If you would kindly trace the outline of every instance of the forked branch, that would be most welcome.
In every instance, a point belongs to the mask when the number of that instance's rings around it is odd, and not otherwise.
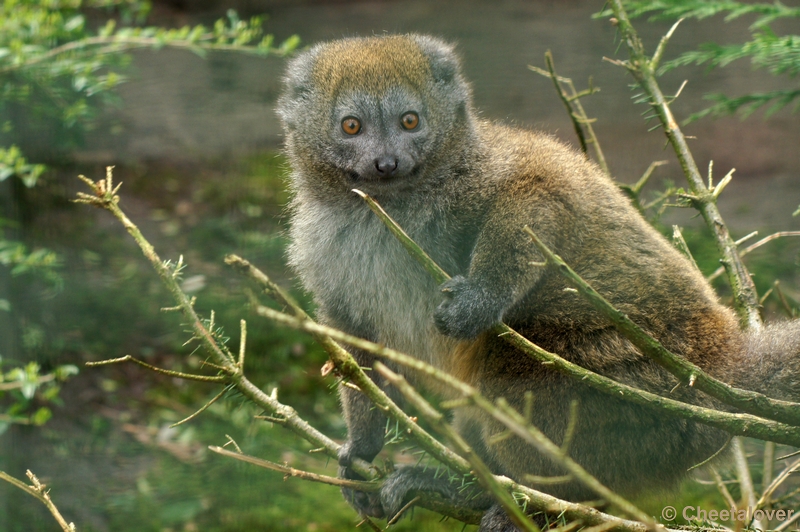
[[[674,117],[667,101],[656,80],[656,72],[657,64],[663,54],[666,42],[677,26],[675,25],[659,46],[653,60],[647,57],[642,42],[629,19],[622,0],[608,0],[615,17],[616,24],[629,51],[630,61],[620,62],[628,69],[644,91],[646,96],[679,160],[682,169],[687,179],[692,196],[692,202],[702,215],[715,238],[734,297],[734,305],[744,327],[760,328],[762,324],[757,293],[752,280],[738,253],[736,245],[716,206],[716,198],[706,185],[688,146],[687,140]]]

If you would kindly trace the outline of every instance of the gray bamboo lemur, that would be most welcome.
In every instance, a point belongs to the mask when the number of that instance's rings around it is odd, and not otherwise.
[[[794,322],[750,336],[742,333],[731,310],[723,306],[701,274],[638,214],[609,178],[579,153],[544,134],[493,124],[475,117],[469,88],[451,46],[431,37],[409,35],[346,39],[315,46],[291,61],[278,109],[285,130],[292,188],[290,262],[318,304],[320,321],[416,356],[464,379],[490,397],[503,397],[520,409],[527,390],[535,394],[534,423],[557,443],[564,438],[571,400],[579,400],[578,425],[569,454],[611,489],[622,493],[675,486],[689,468],[717,451],[728,437],[720,431],[625,402],[587,388],[526,357],[486,331],[502,320],[537,344],[591,370],[651,392],[669,394],[677,380],[650,361],[549,270],[529,265],[542,259],[521,229],[527,224],[599,292],[670,349],[726,382],[783,397],[800,397],[800,327]],[[556,476],[564,473],[557,465],[514,437],[488,443],[503,428],[477,410],[459,409],[453,422],[494,471],[524,483],[527,475]],[[350,435],[339,457],[341,474],[353,478],[348,466],[355,456],[371,461],[383,446],[385,418],[361,393],[342,386],[341,399]],[[374,516],[394,515],[411,489],[427,488],[455,497],[448,485],[410,467],[396,470],[378,498],[351,492],[345,494],[361,513]],[[351,189],[358,188],[375,197],[421,247],[454,278],[438,287]],[[539,488],[574,502],[594,497],[581,484],[570,482]],[[494,507],[484,517],[481,530],[514,530],[506,516]],[[708,398],[680,386],[670,397],[713,406]],[[351,351],[363,367],[375,362],[366,352]]]

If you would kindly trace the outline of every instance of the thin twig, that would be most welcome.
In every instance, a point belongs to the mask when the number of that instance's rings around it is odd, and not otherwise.
[[[598,164],[606,175],[611,176],[606,160],[598,139],[591,125],[595,120],[589,119],[579,98],[593,94],[601,89],[593,87],[591,76],[589,80],[589,88],[583,91],[577,92],[572,79],[556,75],[552,53],[548,50],[545,55],[548,70],[529,65],[529,69],[551,79],[560,98],[564,104],[574,127],[583,151],[586,155],[588,144],[592,144]],[[564,83],[571,90],[570,94],[563,90],[559,83]],[[586,134],[583,133],[583,126],[586,130]]]
[[[225,387],[214,397],[203,406],[192,414],[185,418],[169,426],[169,428],[174,428],[185,423],[190,421],[198,416],[212,405],[221,398],[223,397],[226,392],[230,390],[232,385],[230,385]]]
[[[696,269],[700,271],[698,266],[682,234],[680,227],[676,225],[673,225],[673,241],[676,246],[689,260]]]
[[[366,524],[371,529],[375,532],[383,532],[383,529],[377,525],[368,517],[364,517],[357,525],[356,523],[356,528],[359,528]]]
[[[739,257],[744,257],[752,251],[775,239],[783,237],[800,236],[800,231],[780,231],[772,234],[752,244],[739,252]],[[724,267],[720,267],[707,277],[707,280],[711,281],[723,274],[725,270]],[[737,241],[737,245],[741,241]]]
[[[284,478],[295,477],[303,479],[351,489],[364,492],[376,492],[380,490],[382,484],[380,482],[349,480],[317,474],[278,464],[270,461],[239,453],[227,450],[218,446],[208,446],[209,450],[218,454],[258,466],[280,472],[284,474]]]
[[[794,473],[800,471],[800,460],[797,460],[789,465],[765,488],[763,493],[759,500],[754,505],[754,507],[763,507],[764,501],[771,497],[777,488],[782,484]]]
[[[238,363],[239,368],[243,371],[244,367],[246,348],[247,328],[245,319],[240,319],[240,345]]]
[[[736,475],[739,483],[741,498],[740,508],[756,508],[755,490],[750,472],[749,466],[741,438],[734,438],[731,445],[736,471]],[[764,530],[763,524],[754,517],[752,523],[753,528],[760,530]]]
[[[0,479],[4,480],[37,499],[45,505],[64,532],[77,532],[76,526],[71,522],[68,523],[63,517],[58,509],[51,499],[46,485],[42,484],[36,476],[29,470],[25,471],[32,485],[28,485],[12,476],[0,470]]]
[[[14,390],[19,389],[30,384],[30,381],[11,381],[9,382],[0,382],[0,392]],[[54,374],[45,374],[47,375],[38,376],[34,382],[37,387],[42,384],[49,382],[52,382],[56,378]]]
[[[739,505],[735,501],[731,495],[724,482],[722,478],[716,469],[712,467],[710,470],[715,482],[716,487],[722,496],[726,503],[729,508],[738,509]]]
[[[552,54],[549,49],[545,54],[545,60],[550,77],[554,84],[556,91],[563,103],[572,122],[575,132],[580,144],[582,153],[587,156],[587,145],[582,126],[580,121],[576,119],[576,115],[572,108],[569,97],[561,87],[559,83],[558,77],[555,73],[554,63]]]
[[[775,528],[775,532],[780,532],[785,530],[797,521],[800,517],[800,512],[796,512],[788,519]]]
[[[648,167],[642,176],[635,184],[631,186],[631,189],[634,194],[639,194],[645,185],[649,180],[653,173],[656,168],[669,163],[665,160],[660,160],[658,161],[653,161]]]
[[[775,442],[766,442],[763,455],[763,462],[762,483],[761,481],[762,490],[766,490],[766,487],[771,484],[774,471],[775,459]],[[765,506],[769,505],[771,501],[771,496],[763,497]]]
[[[396,523],[402,516],[418,502],[419,502],[421,498],[420,496],[417,496],[412,499],[399,510],[391,519],[387,521],[387,528],[392,525]]]
[[[574,480],[573,476],[571,475],[551,476],[547,477],[529,474],[525,474],[524,477],[526,482],[532,485],[556,485],[566,483]]]
[[[574,437],[578,421],[579,401],[573,399],[570,403],[570,410],[567,427],[560,447],[561,451],[564,455],[568,455],[570,446]],[[530,423],[530,416],[524,416],[524,418],[529,425]]]
[[[733,439],[732,435],[718,450],[709,457],[699,463],[694,465],[687,469],[687,472],[697,469],[711,462],[720,455],[724,452]]]
[[[148,369],[154,372],[168,376],[188,380],[203,382],[211,382],[224,383],[229,381],[228,375],[213,376],[209,376],[192,374],[165,369],[154,366],[137,359],[129,355],[113,359],[109,359],[98,361],[90,361],[85,363],[86,366],[93,367],[108,365],[127,362],[132,362]]]
[[[773,283],[774,292],[778,297],[785,312],[786,312],[787,316],[791,318],[794,317],[794,312],[792,308],[787,300],[785,295],[780,287],[780,281],[776,280],[774,284]]]

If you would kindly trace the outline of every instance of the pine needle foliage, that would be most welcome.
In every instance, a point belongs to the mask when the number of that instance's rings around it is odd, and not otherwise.
[[[800,106],[800,88],[794,81],[800,71],[800,35],[777,35],[769,25],[779,19],[800,19],[800,7],[787,6],[779,1],[749,3],[724,0],[632,0],[625,3],[631,18],[648,15],[651,20],[658,20],[687,18],[702,19],[722,14],[726,22],[746,16],[754,16],[755,20],[750,26],[751,39],[743,43],[721,45],[713,42],[704,43],[696,50],[689,51],[666,63],[658,70],[660,74],[684,65],[706,65],[709,69],[724,67],[734,61],[749,58],[754,69],[764,69],[774,76],[786,76],[795,86],[786,89],[752,93],[733,97],[719,93],[705,95],[714,105],[688,117],[688,122],[710,115],[715,117],[738,114],[744,119],[765,106],[765,118],[789,106],[794,113]],[[610,12],[600,13],[609,16]]]

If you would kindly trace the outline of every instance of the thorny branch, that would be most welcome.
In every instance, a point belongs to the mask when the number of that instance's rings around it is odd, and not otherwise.
[[[136,241],[178,303],[178,307],[191,322],[195,335],[209,352],[217,367],[228,382],[262,408],[275,413],[278,417],[273,419],[307,440],[320,447],[330,456],[338,456],[339,445],[317,431],[298,416],[292,408],[278,402],[276,396],[263,393],[245,378],[240,363],[227,349],[219,345],[213,334],[194,310],[191,300],[181,291],[175,278],[174,270],[160,260],[152,247],[118,206],[119,198],[116,194],[120,185],[114,187],[110,167],[106,179],[96,182],[83,178],[94,190],[94,195],[80,193],[78,201],[107,209],[123,224]],[[638,523],[627,521],[604,514],[594,509],[560,500],[518,484],[504,477],[494,477],[510,492],[521,494],[533,509],[554,514],[564,513],[589,525],[604,525],[631,532],[642,532],[645,528]],[[420,505],[467,522],[477,522],[479,515],[468,510],[449,505],[433,496],[429,498],[423,495]],[[228,262],[246,270],[266,287],[279,302],[287,305],[291,300],[265,276],[241,259],[230,257]],[[370,464],[358,460],[354,465],[356,472],[373,479],[375,473]],[[466,474],[472,470],[461,457],[450,458],[456,470]],[[433,455],[446,464],[449,457],[439,452],[438,447]],[[123,362],[131,359],[124,357],[110,362]],[[306,316],[300,320],[312,323]],[[305,315],[297,306],[295,310]],[[266,307],[258,307],[259,312]],[[332,345],[329,338],[328,345]]]
[[[261,467],[283,473],[285,478],[294,477],[323,483],[340,487],[345,487],[364,492],[375,492],[380,490],[381,484],[376,482],[368,481],[360,481],[343,479],[312,473],[243,454],[239,452],[230,451],[218,446],[208,446],[209,450],[218,454]]]
[[[104,364],[132,361],[156,372],[182,378],[225,383],[233,386],[253,403],[276,416],[272,419],[324,451],[329,456],[337,459],[340,446],[302,419],[293,408],[278,401],[275,394],[266,394],[244,376],[241,352],[237,358],[223,345],[218,342],[211,327],[194,311],[193,302],[182,291],[176,279],[177,267],[172,267],[160,259],[152,246],[119,207],[118,191],[121,184],[113,185],[112,167],[108,167],[105,179],[94,182],[83,176],[79,177],[93,189],[93,194],[79,193],[76,201],[107,209],[120,221],[136,242],[178,304],[177,309],[181,311],[191,324],[194,338],[201,342],[221,374],[217,376],[196,376],[153,367],[129,356],[93,364]],[[455,469],[469,471],[466,461],[445,447],[422,429],[390,400],[364,373],[348,352],[328,339],[322,338],[322,342],[340,372],[354,383],[389,415],[395,417],[420,446],[446,465]],[[251,265],[239,257],[229,257],[229,263],[247,271],[263,285],[278,302],[289,307],[299,315],[306,315],[289,296]],[[481,517],[477,512],[445,503],[434,496],[422,496],[419,505],[469,523],[477,523]],[[350,467],[365,478],[375,478],[380,474],[372,464],[356,458]]]
[[[700,212],[714,235],[734,296],[734,305],[744,327],[759,329],[762,325],[757,293],[752,280],[738,253],[737,248],[716,206],[716,198],[705,184],[682,131],[672,113],[667,100],[663,94],[656,80],[657,63],[663,53],[665,44],[675,27],[670,32],[662,41],[653,59],[648,58],[638,34],[631,24],[623,5],[623,0],[608,0],[615,17],[615,22],[630,52],[630,60],[615,62],[627,68],[642,88],[647,96],[650,104],[658,117],[666,135],[676,154],[686,177],[692,194],[689,199]]]
[[[800,236],[800,231],[779,231],[781,232],[776,232],[752,244],[739,252],[739,256],[743,257],[756,249],[773,240],[784,237]],[[724,273],[724,267],[720,267],[707,277],[707,281],[712,281]]]
[[[789,445],[800,446],[800,428],[760,418],[749,414],[729,413],[685,403],[664,397],[620,383],[571,363],[554,354],[543,350],[506,326],[502,326],[494,329],[521,351],[548,365],[552,369],[563,373],[595,389],[621,399],[650,408],[654,408],[682,418],[691,419],[726,431],[732,434],[748,436]],[[316,323],[310,320],[299,319],[260,305],[255,311],[260,315],[280,323],[312,333],[325,334],[338,341],[352,345],[378,356],[395,361],[391,356],[395,351],[368,341]],[[427,372],[427,366],[410,366],[419,371]],[[403,358],[404,365],[409,365]]]

